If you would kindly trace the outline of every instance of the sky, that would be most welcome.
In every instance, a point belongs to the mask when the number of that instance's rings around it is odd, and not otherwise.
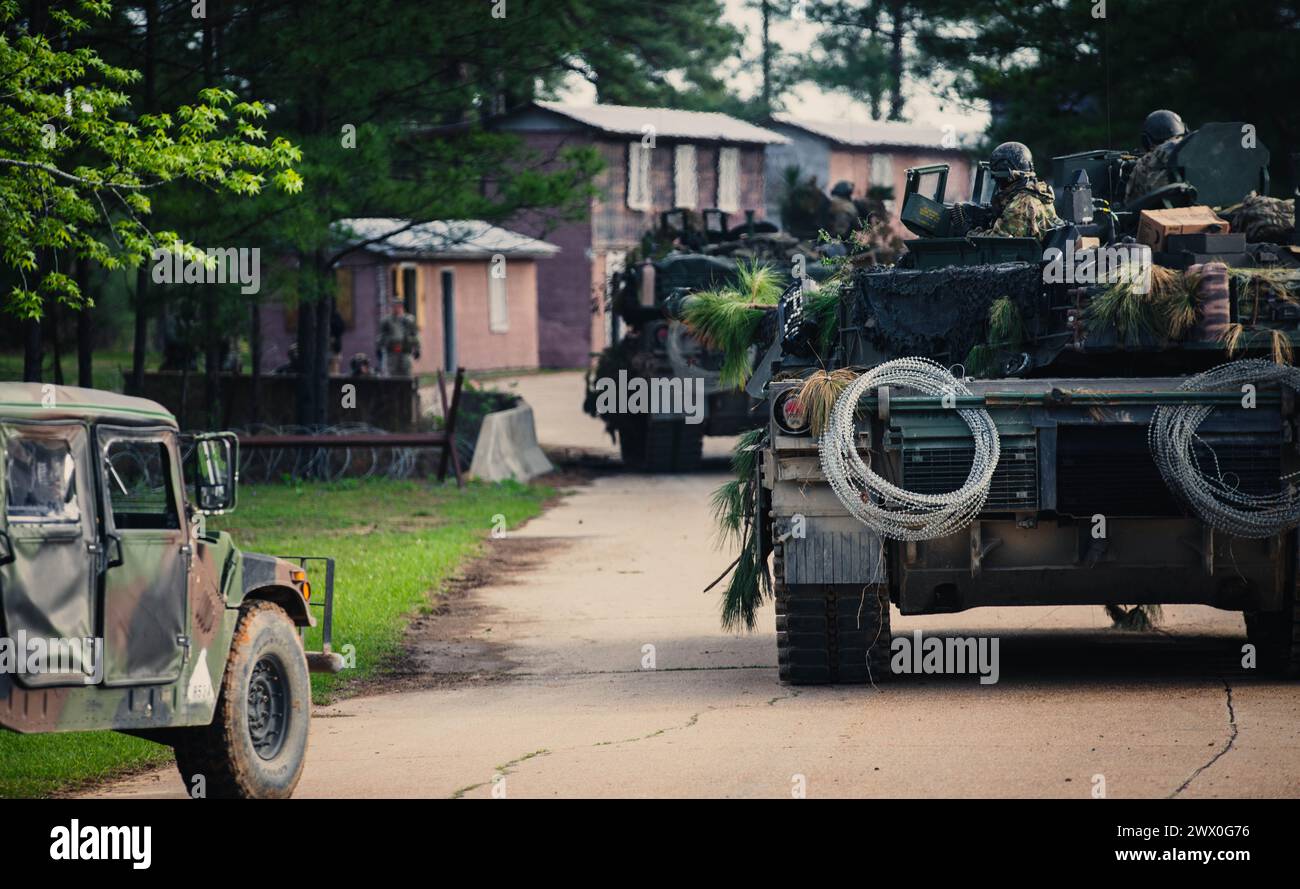
[[[926,82],[911,81],[905,84],[906,114],[909,122],[931,125],[939,129],[951,124],[960,135],[981,134],[990,121],[987,112],[956,107],[951,101],[944,102]],[[846,120],[866,122],[871,118],[865,104],[846,94],[826,91],[806,82],[784,96],[786,111],[806,119],[827,121]],[[725,17],[745,34],[745,52],[748,59],[758,59],[761,47],[761,16],[758,10],[747,5],[746,0],[724,0]],[[797,55],[808,54],[820,27],[814,23],[781,19],[772,28],[773,41],[787,52]],[[563,100],[588,105],[595,101],[595,88],[573,74],[562,94]],[[757,70],[742,70],[737,65],[727,76],[744,98],[758,93],[759,77]]]

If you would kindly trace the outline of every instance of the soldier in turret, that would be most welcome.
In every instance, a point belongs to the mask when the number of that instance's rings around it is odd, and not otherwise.
[[[1046,231],[1063,223],[1054,210],[1054,194],[1050,185],[1038,179],[1034,170],[1032,154],[1026,146],[1017,142],[1006,142],[996,147],[990,155],[989,171],[999,188],[991,201],[995,219],[989,228],[971,230],[970,235],[980,236],[1041,238]]]
[[[1170,160],[1173,153],[1187,135],[1187,127],[1179,115],[1173,111],[1161,109],[1151,112],[1145,119],[1140,133],[1144,153],[1135,165],[1129,176],[1125,192],[1125,203],[1129,204],[1171,183]]]

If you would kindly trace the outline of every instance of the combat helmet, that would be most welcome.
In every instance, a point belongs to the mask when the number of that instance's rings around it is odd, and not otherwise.
[[[989,159],[989,170],[994,179],[1001,185],[1012,179],[1027,175],[1032,176],[1034,172],[1032,152],[1021,142],[1006,142],[997,146],[991,153]]]
[[[1149,151],[1158,145],[1172,138],[1186,134],[1187,128],[1181,117],[1173,111],[1162,109],[1149,113],[1143,123],[1141,131],[1141,139],[1144,151]]]

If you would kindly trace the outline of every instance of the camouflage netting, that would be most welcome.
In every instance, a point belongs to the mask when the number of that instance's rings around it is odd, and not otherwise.
[[[754,259],[758,260],[788,262],[798,255],[804,255],[810,263],[820,261],[820,250],[814,241],[800,239],[783,232],[761,232],[731,240],[709,245],[704,251],[708,255],[729,257],[735,259]]]
[[[962,361],[972,347],[985,340],[990,308],[997,299],[1009,298],[1019,311],[1026,330],[1035,330],[1043,275],[1037,263],[1008,263],[926,270],[859,271],[852,280],[848,295],[848,322],[876,348],[889,355],[930,357],[951,363]]]

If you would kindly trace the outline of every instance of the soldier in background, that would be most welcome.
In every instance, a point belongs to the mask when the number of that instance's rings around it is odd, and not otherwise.
[[[1186,125],[1177,113],[1163,109],[1151,112],[1145,119],[1141,131],[1141,139],[1144,153],[1134,166],[1126,185],[1125,204],[1129,204],[1173,182],[1169,167],[1172,154],[1188,133]]]
[[[829,206],[827,229],[832,236],[843,239],[849,236],[859,225],[859,215],[857,207],[852,199],[853,191],[853,183],[842,179],[832,188]]]
[[[1050,185],[1038,179],[1034,170],[1032,154],[1024,144],[1016,142],[1005,142],[996,147],[990,155],[989,171],[999,188],[992,200],[992,209],[995,215],[995,222],[987,229],[973,229],[968,234],[973,236],[1024,237],[1040,238],[1050,229],[1063,223],[1054,210],[1054,194]]]
[[[351,375],[355,377],[369,376],[373,376],[374,372],[369,357],[363,352],[354,353],[350,363],[351,371]]]
[[[294,342],[289,345],[287,352],[287,361],[283,364],[275,368],[272,373],[277,375],[290,374],[297,374],[301,373],[301,359],[299,347],[297,342]]]
[[[413,372],[413,361],[420,357],[420,343],[418,327],[415,318],[406,312],[403,299],[395,298],[390,301],[392,312],[381,321],[377,343],[378,349],[384,361],[384,371],[388,376],[411,377]]]

